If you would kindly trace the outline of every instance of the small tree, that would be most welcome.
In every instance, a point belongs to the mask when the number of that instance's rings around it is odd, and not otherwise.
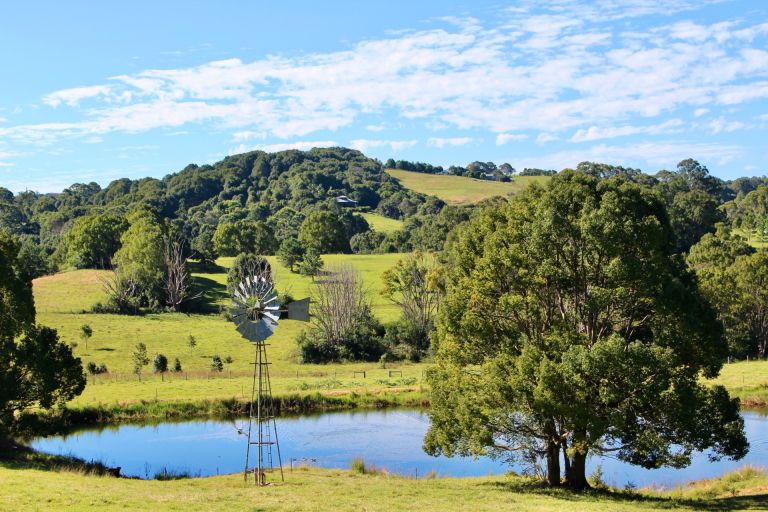
[[[284,266],[288,267],[291,272],[294,272],[294,267],[301,261],[305,251],[301,243],[295,238],[286,238],[280,245],[277,254],[278,259]]]
[[[429,334],[434,330],[434,320],[440,301],[442,285],[438,266],[434,257],[418,252],[400,260],[382,275],[384,286],[380,294],[401,307],[403,321],[409,326],[408,332],[412,333],[415,339],[410,340],[411,344],[420,350],[427,350],[429,342]]]
[[[265,258],[254,254],[240,254],[235,259],[232,266],[229,271],[227,277],[227,289],[229,293],[233,292],[236,286],[248,276],[263,276],[271,280],[271,266]]]
[[[179,373],[182,372],[182,366],[180,361],[177,357],[176,359],[175,357],[172,371],[175,373]]]
[[[193,294],[191,290],[190,280],[190,276],[186,266],[186,257],[184,243],[183,239],[179,236],[174,236],[168,235],[163,238],[163,254],[165,269],[163,284],[166,305],[175,311],[179,310],[184,302],[200,297],[201,293]]]
[[[318,251],[313,247],[309,247],[306,251],[301,261],[299,269],[300,274],[314,278],[323,267],[323,262]]]
[[[224,368],[224,364],[220,356],[217,354],[212,357],[211,368],[212,371],[218,372],[222,372]]]
[[[190,349],[193,350],[194,350],[197,345],[197,341],[195,337],[194,336],[190,334],[188,337],[187,343]]]
[[[153,371],[156,373],[160,373],[162,374],[168,371],[168,360],[166,356],[162,353],[158,353],[154,358],[153,363]]]
[[[92,337],[93,331],[89,324],[83,324],[80,328],[80,338],[84,341],[86,350],[88,349],[88,340]]]
[[[133,365],[133,373],[137,375],[141,382],[141,374],[143,367],[149,365],[149,359],[147,355],[147,346],[142,342],[136,343],[135,349],[132,355]]]

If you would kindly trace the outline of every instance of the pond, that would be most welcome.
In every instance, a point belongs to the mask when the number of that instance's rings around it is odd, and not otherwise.
[[[505,473],[511,469],[521,471],[521,467],[511,467],[488,458],[430,457],[422,451],[422,442],[429,425],[428,417],[424,411],[391,409],[372,411],[336,412],[317,415],[278,418],[277,425],[283,463],[287,472],[292,461],[330,468],[349,468],[353,458],[361,457],[368,464],[404,475],[421,477],[432,471],[441,476],[475,476]],[[100,461],[110,466],[120,466],[124,475],[152,479],[159,471],[186,472],[193,476],[206,476],[243,471],[246,439],[236,428],[246,426],[245,420],[226,421],[208,420],[144,425],[119,425],[100,429],[80,430],[67,436],[35,439],[32,448],[47,453],[76,456],[89,461]],[[691,480],[715,477],[747,464],[762,465],[768,461],[768,417],[757,412],[749,411],[743,413],[751,451],[743,460],[710,462],[705,454],[698,454],[690,467],[681,470],[671,469],[646,470],[606,457],[594,457],[589,460],[588,475],[600,464],[606,483],[620,487],[630,484],[641,487],[654,484],[665,488]]]

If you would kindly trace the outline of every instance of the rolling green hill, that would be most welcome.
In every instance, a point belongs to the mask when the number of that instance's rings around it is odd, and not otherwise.
[[[497,181],[483,180],[457,176],[441,175],[413,172],[396,169],[387,169],[386,173],[400,181],[404,187],[422,194],[435,196],[450,204],[459,205],[471,204],[495,196],[506,196],[520,191],[532,183],[546,183],[550,178],[546,176],[527,176],[515,177],[512,182],[506,183]]]

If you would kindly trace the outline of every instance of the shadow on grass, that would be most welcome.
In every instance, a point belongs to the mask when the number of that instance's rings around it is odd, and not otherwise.
[[[98,348],[94,350],[99,351],[101,351],[112,352],[116,350],[113,348],[105,347],[103,348]]]
[[[197,275],[192,277],[192,282],[191,291],[193,295],[199,295],[197,298],[190,302],[187,308],[190,312],[209,313],[216,313],[220,310],[220,305],[225,302],[229,297],[225,285],[212,279]]]
[[[641,503],[651,505],[656,508],[682,509],[716,511],[743,510],[768,510],[768,494],[764,493],[754,495],[696,499],[690,498],[680,498],[649,495],[634,491],[592,489],[579,492],[563,488],[552,488],[543,483],[530,480],[518,480],[486,482],[479,485],[490,487],[499,488],[509,492],[524,494],[533,494],[570,502],[569,508],[576,507],[576,503],[585,502]]]
[[[209,265],[202,265],[199,261],[187,260],[187,267],[188,271],[192,274],[216,274],[220,273],[225,274],[227,271],[227,269],[218,265],[214,263]]]

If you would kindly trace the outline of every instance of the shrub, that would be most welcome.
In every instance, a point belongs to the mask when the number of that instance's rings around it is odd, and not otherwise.
[[[359,457],[352,460],[350,468],[353,473],[362,474],[366,474],[367,471],[364,460]]]
[[[108,372],[107,368],[105,364],[98,365],[93,362],[87,362],[86,368],[89,374],[94,375],[106,373]]]
[[[160,353],[157,353],[153,361],[153,369],[155,373],[164,373],[168,371],[168,360],[166,356]]]
[[[182,371],[182,366],[180,360],[177,358],[175,358],[172,371],[175,373],[178,373]]]
[[[212,357],[211,366],[211,370],[214,371],[218,372],[222,372],[224,367],[223,361],[219,355],[215,355]]]

